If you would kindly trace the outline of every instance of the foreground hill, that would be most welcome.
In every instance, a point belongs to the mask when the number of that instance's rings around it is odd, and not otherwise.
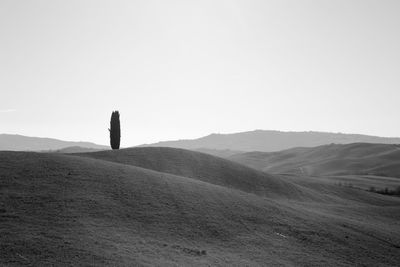
[[[262,172],[231,161],[210,155],[193,151],[173,148],[157,147],[144,147],[142,148],[133,148],[110,151],[102,151],[91,153],[74,154],[77,156],[87,157],[139,167],[157,171],[191,178],[213,184],[235,189],[265,197],[269,197],[277,199],[293,200],[303,202],[321,202],[343,204],[343,198],[357,199],[371,203],[380,203],[368,195],[361,193],[349,196],[346,192],[336,186],[332,186],[332,183],[323,183],[317,191],[305,190],[304,185],[301,180],[294,180],[289,182],[284,178]],[[326,195],[327,191],[331,195]],[[340,197],[336,196],[340,193]]]
[[[265,171],[275,173],[292,173],[310,175],[371,175],[395,177],[400,178],[400,145],[375,144],[361,143],[343,145],[328,145],[311,148],[296,148],[273,153],[255,152],[244,153],[231,156],[229,159],[254,168]]]
[[[287,183],[276,177],[233,162],[225,159],[202,153],[193,151],[174,148],[160,147],[143,147],[139,148],[132,148],[113,151],[102,151],[90,153],[76,154],[82,156],[125,164],[171,174],[192,178],[217,185],[230,187],[247,192],[263,195],[281,197],[285,196],[291,198],[301,193],[299,189],[294,185]]]
[[[386,138],[373,136],[354,134],[331,133],[321,132],[289,132],[275,131],[258,130],[231,134],[212,134],[198,139],[188,140],[166,141],[144,146],[169,147],[174,147],[194,150],[201,149],[209,153],[217,155],[215,150],[252,151],[272,152],[297,147],[312,147],[334,143],[339,144],[346,144],[359,142],[370,143],[400,144],[400,138]]]
[[[5,134],[0,134],[0,151],[4,150],[11,151],[36,151],[53,150],[57,150],[62,149],[68,147],[77,147],[89,149],[95,149],[100,150],[109,149],[108,147],[88,142],[75,142],[58,140],[58,139],[47,138],[31,137],[19,135]]]
[[[12,266],[79,265],[200,266],[255,266],[259,265],[276,266],[352,266],[357,265],[378,266],[395,266],[400,260],[400,199],[351,189],[323,185],[304,187],[283,179],[280,184],[302,191],[304,196],[315,195],[315,199],[310,197],[307,201],[278,197],[282,192],[281,186],[266,188],[267,196],[244,191],[240,180],[266,180],[273,186],[279,177],[258,173],[240,165],[199,153],[176,150],[153,149],[113,151],[113,156],[126,163],[109,162],[110,153],[96,152],[92,154],[102,155],[103,159],[90,158],[86,155],[70,155],[18,152],[0,152],[0,232],[0,265]],[[190,174],[192,178],[142,168],[145,164],[149,167],[177,171],[176,167],[189,155],[193,156],[180,172]],[[238,178],[222,173],[223,169],[238,170]],[[150,161],[139,167],[132,165],[146,158]],[[140,153],[152,155],[138,155],[134,161],[130,158]],[[213,183],[217,177],[221,177],[218,185]],[[203,167],[195,172],[197,166]],[[316,189],[323,191],[322,196]]]

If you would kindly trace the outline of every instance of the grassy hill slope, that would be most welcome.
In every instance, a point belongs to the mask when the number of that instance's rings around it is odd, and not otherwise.
[[[119,150],[115,151],[102,151],[91,153],[76,154],[77,155],[119,163],[140,167],[157,171],[167,173],[193,178],[206,182],[236,189],[264,196],[270,196],[291,198],[298,197],[303,193],[294,185],[284,181],[274,176],[261,172],[240,164],[224,159],[207,154],[188,150],[164,147],[139,147]]]
[[[245,192],[232,186],[218,185],[198,179],[174,175],[134,166],[79,156],[54,154],[15,152],[0,152],[0,254],[0,264],[7,265],[138,265],[161,265],[165,266],[188,265],[238,265],[353,266],[357,264],[373,266],[392,266],[400,261],[400,199],[344,188],[350,195],[365,194],[376,200],[374,204],[358,199],[344,199],[343,203],[301,202],[274,197],[280,192],[267,197]],[[315,188],[302,187],[299,189],[316,193]]]
[[[375,144],[361,143],[343,145],[328,145],[311,148],[296,148],[273,153],[257,152],[244,153],[231,156],[229,159],[257,169],[274,173],[291,173],[311,175],[374,175],[400,178],[400,145]]]
[[[102,151],[91,153],[76,154],[76,155],[119,163],[197,179],[206,182],[251,193],[270,198],[300,201],[305,202],[309,201],[314,202],[336,203],[339,204],[345,202],[349,199],[353,200],[356,198],[363,202],[374,203],[380,203],[380,199],[373,197],[363,192],[357,194],[347,193],[342,189],[332,185],[332,183],[320,183],[318,190],[311,190],[306,187],[310,184],[298,183],[302,180],[293,179],[287,179],[287,177],[279,177],[262,172],[256,170],[234,162],[207,154],[181,149],[161,147],[144,147],[140,148],[133,148],[111,151]]]

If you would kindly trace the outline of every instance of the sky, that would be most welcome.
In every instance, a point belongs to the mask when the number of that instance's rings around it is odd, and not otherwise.
[[[321,131],[366,134],[393,137],[400,135],[400,1],[396,0],[317,0],[269,1],[265,0],[139,1],[113,1],[0,0],[0,132],[108,144],[109,138],[108,129],[112,110],[119,110],[121,115],[121,146],[125,147],[164,140],[196,138],[213,133],[229,133],[261,129],[289,131]]]

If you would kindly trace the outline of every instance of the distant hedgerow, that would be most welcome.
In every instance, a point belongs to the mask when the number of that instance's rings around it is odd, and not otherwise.
[[[385,195],[400,196],[400,187],[399,185],[396,189],[392,190],[388,189],[387,187],[383,189],[379,190],[375,189],[374,187],[370,187],[368,191],[381,194]]]

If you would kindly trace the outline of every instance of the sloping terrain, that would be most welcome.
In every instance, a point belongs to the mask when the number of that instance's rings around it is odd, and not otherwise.
[[[74,154],[77,156],[87,157],[124,164],[187,177],[196,179],[213,184],[235,189],[265,197],[272,197],[276,199],[292,200],[306,202],[313,201],[331,203],[342,203],[344,197],[343,190],[331,184],[323,183],[324,189],[323,194],[320,187],[317,191],[311,191],[298,184],[299,180],[295,180],[288,183],[284,178],[258,171],[252,168],[224,159],[203,153],[174,148],[160,147],[143,147],[109,151],[102,151],[91,153]],[[375,199],[360,193],[354,196],[374,201]],[[342,195],[338,198],[336,196],[338,189]],[[332,194],[325,194],[329,192]]]
[[[378,266],[395,266],[400,260],[400,199],[321,183],[296,184],[288,178],[264,174],[234,163],[199,153],[176,150],[127,150],[71,155],[17,152],[0,152],[0,264],[13,266],[74,265],[88,265],[191,266],[263,266],[352,266],[357,265]],[[259,192],[247,184],[249,180],[272,186]],[[294,197],[281,197],[285,188],[303,193]],[[185,173],[193,177],[177,176],[171,172]],[[239,174],[235,177],[231,174],[232,168]],[[153,170],[164,170],[170,173]]]
[[[168,147],[172,147],[195,150],[201,149],[208,153],[216,155],[217,150],[227,150],[251,152],[252,151],[273,152],[298,147],[314,147],[333,143],[340,144],[347,144],[359,142],[369,143],[400,144],[400,138],[389,138],[356,134],[329,133],[327,132],[290,132],[261,130],[253,131],[228,134],[213,134],[196,139],[188,140],[167,141],[150,144],[143,146]]]
[[[243,151],[234,150],[226,149],[221,150],[215,149],[200,148],[198,149],[194,149],[194,151],[196,151],[208,154],[219,157],[226,158],[237,154],[244,153]]]
[[[91,153],[75,154],[77,155],[135,166],[162,172],[196,179],[217,185],[233,188],[247,192],[265,196],[270,196],[292,198],[302,194],[301,190],[295,186],[273,176],[236,163],[228,160],[202,153],[188,150],[174,148],[160,147],[140,147],[111,151],[102,151]]]
[[[273,173],[289,173],[309,175],[369,175],[393,177],[400,178],[400,145],[377,144],[361,143],[353,143],[355,144],[339,145],[334,144],[310,148],[296,148],[273,153],[257,152],[244,153],[230,156],[229,159],[257,169]]]
[[[101,149],[91,148],[76,146],[70,146],[72,147],[67,147],[53,151],[42,151],[40,152],[45,152],[52,153],[52,152],[68,154],[71,153],[83,153],[100,151],[105,150],[109,150],[108,148],[106,149],[105,148]]]

